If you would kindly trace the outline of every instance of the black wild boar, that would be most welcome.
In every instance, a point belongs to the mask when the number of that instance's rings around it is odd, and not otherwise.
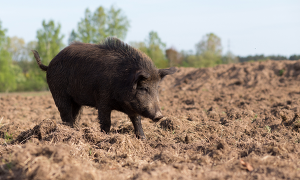
[[[39,67],[47,73],[47,81],[48,85],[60,114],[62,121],[67,123],[72,126],[76,119],[82,106],[88,106],[98,108],[98,116],[100,123],[101,130],[107,133],[110,131],[111,123],[111,110],[117,110],[126,113],[129,117],[133,124],[136,136],[139,138],[145,138],[141,123],[141,119],[140,115],[151,119],[156,122],[163,117],[159,106],[158,89],[158,85],[165,75],[176,73],[176,68],[162,69],[157,69],[150,58],[140,51],[128,45],[116,38],[110,37],[100,44],[88,44],[76,42],[65,48],[54,57],[48,67],[42,64],[37,51],[32,50]]]

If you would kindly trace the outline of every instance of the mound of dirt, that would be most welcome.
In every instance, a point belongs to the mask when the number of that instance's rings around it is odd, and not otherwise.
[[[12,144],[21,143],[21,144],[25,142],[26,141],[30,140],[32,138],[37,138],[38,140],[42,140],[50,133],[56,130],[57,126],[56,122],[52,120],[48,119],[44,120],[40,123],[41,124],[35,126],[34,128],[26,131],[23,131],[16,139],[12,141]]]
[[[107,134],[101,132],[97,116],[97,110],[85,107],[74,129],[62,123],[53,99],[49,93],[27,95],[21,94],[0,94],[0,179],[300,179],[300,61],[267,61],[261,62],[222,65],[212,68],[197,69],[193,68],[179,68],[177,73],[164,79],[159,90],[162,111],[165,117],[158,122],[154,122],[146,118],[141,118],[147,140],[136,139],[133,127],[127,115],[119,112],[112,112],[112,123],[111,132]]]
[[[84,167],[81,167],[81,163],[84,163],[80,161],[70,157],[68,147],[62,144],[55,146],[37,146],[37,145],[29,143],[23,146],[14,146],[14,148],[10,149],[10,156],[5,155],[1,158],[3,163],[0,170],[0,179],[43,179],[47,180],[54,179],[68,180],[79,179],[85,180],[90,179],[90,180],[94,179],[99,178],[99,174],[96,173],[95,169],[86,162]]]
[[[225,87],[238,86],[242,86],[248,88],[254,88],[258,86],[271,86],[276,87],[285,86],[285,87],[292,84],[291,81],[296,80],[300,80],[300,61],[269,61],[263,62],[243,63],[231,65],[220,65],[214,68],[195,69],[193,70],[189,69],[189,73],[184,73],[184,75],[176,78],[175,82],[175,86],[182,90],[195,91],[199,91],[203,89],[212,90],[218,90]],[[181,71],[186,72],[185,68],[179,68],[179,72]]]

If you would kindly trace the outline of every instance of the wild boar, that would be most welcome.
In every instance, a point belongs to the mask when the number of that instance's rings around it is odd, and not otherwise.
[[[57,54],[47,66],[42,64],[38,52],[32,49],[32,52],[41,70],[46,71],[47,82],[58,110],[59,110],[62,121],[73,126],[82,106],[87,106],[94,107],[98,110],[98,114],[101,130],[107,133],[110,131],[111,123],[111,111],[114,110],[120,111],[128,115],[133,124],[136,137],[143,139],[145,138],[141,123],[141,116],[149,118],[156,122],[163,117],[160,109],[158,91],[158,86],[160,82],[165,76],[177,72],[174,67],[166,69],[157,69],[150,58],[145,54],[118,39],[113,37],[109,37],[103,42],[99,44],[89,44],[77,42],[72,43]]]

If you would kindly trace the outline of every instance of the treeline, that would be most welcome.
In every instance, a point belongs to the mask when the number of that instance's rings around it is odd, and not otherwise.
[[[43,20],[41,28],[36,31],[36,40],[25,43],[24,39],[17,37],[7,37],[7,31],[0,22],[0,92],[23,91],[34,91],[47,90],[48,88],[46,81],[46,73],[41,71],[34,59],[31,50],[35,49],[38,51],[43,64],[48,65],[55,55],[67,45],[62,42],[65,37],[61,32],[61,25],[52,20],[48,21]],[[129,44],[142,51],[150,57],[158,68],[164,68],[170,66],[199,67],[212,67],[216,65],[249,61],[261,61],[269,59],[278,60],[285,59],[296,60],[300,59],[300,55],[294,55],[288,58],[283,56],[267,56],[261,55],[242,57],[236,56],[230,51],[224,54],[222,51],[221,39],[213,33],[209,33],[203,36],[195,46],[195,51],[177,51],[174,47],[166,48],[166,44],[162,41],[157,32],[151,31],[146,37],[144,41],[136,42],[129,42]],[[110,36],[114,36],[124,40],[130,27],[130,22],[122,10],[118,9],[113,6],[107,9],[101,6],[92,12],[88,9],[85,10],[83,18],[79,20],[77,26],[70,34],[68,38],[68,44],[74,41],[78,41],[86,43],[99,43],[106,38]]]
[[[273,55],[269,56],[265,56],[262,54],[263,55],[248,56],[244,57],[238,56],[239,62],[257,61],[274,60],[298,60],[300,59],[300,55],[291,55],[290,57],[278,55],[277,56]]]

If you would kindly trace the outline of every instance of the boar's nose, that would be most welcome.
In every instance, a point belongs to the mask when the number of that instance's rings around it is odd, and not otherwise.
[[[157,111],[155,116],[153,120],[155,122],[156,122],[163,118],[164,117],[161,112],[162,111]]]

